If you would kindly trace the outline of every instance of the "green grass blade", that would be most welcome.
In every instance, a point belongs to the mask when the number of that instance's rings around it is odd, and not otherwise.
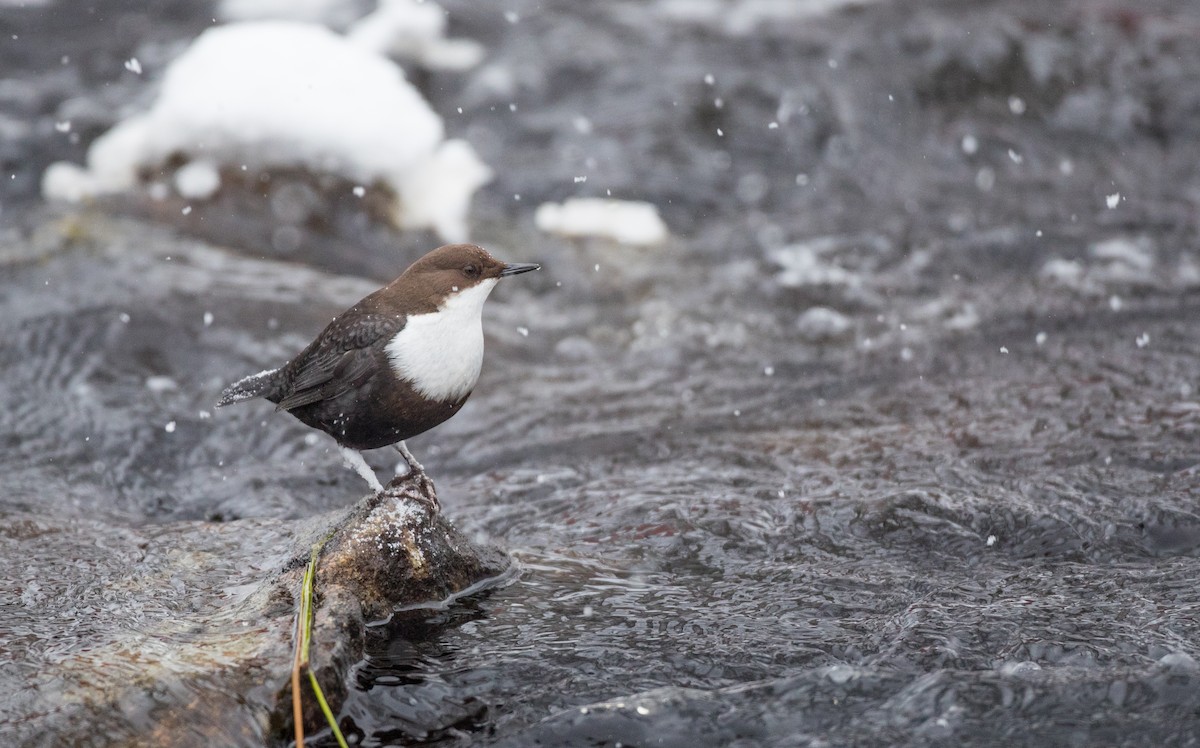
[[[348,748],[348,745],[324,696],[321,688],[313,672],[309,669],[308,674],[313,691],[329,725],[337,741],[340,748]]]

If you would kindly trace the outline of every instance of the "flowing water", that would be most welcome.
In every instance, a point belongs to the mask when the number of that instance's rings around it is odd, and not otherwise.
[[[715,746],[889,744],[1191,745],[1200,742],[1200,514],[1200,258],[1196,253],[1200,208],[1200,13],[1187,2],[1121,3],[878,3],[833,14],[774,17],[750,0],[729,4],[724,24],[709,4],[621,2],[591,6],[511,2],[516,22],[467,2],[447,2],[454,34],[480,39],[489,50],[482,70],[416,76],[452,133],[472,141],[498,177],[476,200],[476,239],[508,261],[541,261],[544,271],[503,282],[484,311],[488,350],[480,386],[460,416],[409,444],[438,483],[444,509],[459,527],[511,550],[522,570],[508,585],[417,619],[375,628],[339,720],[356,744]],[[179,232],[130,219],[49,212],[14,178],[6,208],[0,331],[0,510],[106,523],[96,532],[251,518],[293,519],[352,503],[364,490],[328,441],[261,404],[212,410],[225,382],[287,359],[334,315],[435,242],[336,224],[312,231],[300,257],[238,237],[270,236],[271,214],[182,224]],[[540,201],[607,191],[657,203],[676,237],[663,248],[632,248],[539,235],[530,215]],[[78,107],[112,95],[78,71],[56,98],[8,98],[7,118],[31,123],[24,152],[72,156],[46,129],[72,94]],[[143,22],[153,50],[187,38],[204,12]],[[51,10],[3,8],[5,24],[25,12],[22,38],[52,33]],[[42,56],[8,57],[13,81],[44,85]],[[110,41],[82,35],[114,59],[143,50],[115,30]],[[138,202],[109,206],[111,213],[156,214]],[[368,457],[382,471],[395,460],[383,450]],[[318,252],[353,244],[358,253]]]

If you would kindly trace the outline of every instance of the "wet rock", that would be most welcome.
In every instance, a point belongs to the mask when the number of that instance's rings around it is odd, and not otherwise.
[[[430,507],[432,483],[397,477],[382,495],[369,497],[351,509],[300,521],[245,520],[223,523],[182,523],[133,529],[85,519],[64,520],[31,513],[5,512],[0,527],[0,556],[17,565],[0,585],[0,597],[9,609],[0,641],[7,676],[0,685],[0,724],[9,742],[25,745],[93,743],[132,745],[260,745],[273,734],[291,730],[290,678],[297,599],[311,546],[326,539],[316,574],[311,666],[336,709],[346,692],[348,671],[361,657],[367,624],[440,602],[498,577],[510,566],[504,553],[472,543]],[[305,683],[305,718],[311,733],[325,724]]]

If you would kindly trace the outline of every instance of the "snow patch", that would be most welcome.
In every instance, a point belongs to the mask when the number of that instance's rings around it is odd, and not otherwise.
[[[204,200],[209,198],[216,193],[220,186],[220,175],[217,167],[212,161],[202,159],[190,162],[182,167],[175,173],[174,184],[177,191],[180,195],[188,199]]]
[[[474,150],[466,141],[456,139],[445,141],[433,152],[403,173],[395,184],[400,200],[395,216],[399,225],[414,228],[429,228],[435,231],[445,240],[451,242],[464,242],[468,237],[466,218],[472,196],[477,189],[491,180],[494,172],[479,159]]]
[[[612,239],[622,244],[637,245],[653,245],[665,241],[669,232],[658,213],[657,207],[647,202],[594,198],[571,198],[561,204],[547,203],[540,205],[535,214],[535,224],[542,231],[569,237],[596,237]]]
[[[383,183],[409,204],[397,206],[395,220],[401,227],[432,227],[450,242],[466,237],[466,210],[474,191],[492,175],[464,141],[443,142],[443,124],[396,64],[319,26],[291,21],[262,21],[207,29],[166,71],[159,94],[150,111],[125,120],[96,140],[88,151],[86,170],[72,165],[53,164],[42,177],[45,197],[77,202],[92,196],[129,190],[138,184],[138,171],[156,169],[177,155],[257,172],[278,168],[299,168],[318,173],[333,173],[359,184]],[[183,190],[204,181],[198,172],[183,178]]]
[[[379,54],[409,59],[427,68],[461,71],[474,67],[483,59],[484,48],[476,42],[468,39],[446,39],[445,32],[447,19],[445,11],[435,3],[412,0],[381,0],[377,9],[349,27],[346,36],[350,42]]]

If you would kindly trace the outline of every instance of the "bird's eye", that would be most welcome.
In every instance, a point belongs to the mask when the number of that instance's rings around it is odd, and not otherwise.
[[[475,278],[479,276],[480,270],[478,266],[472,263],[465,265],[462,271],[464,275],[470,278]]]

